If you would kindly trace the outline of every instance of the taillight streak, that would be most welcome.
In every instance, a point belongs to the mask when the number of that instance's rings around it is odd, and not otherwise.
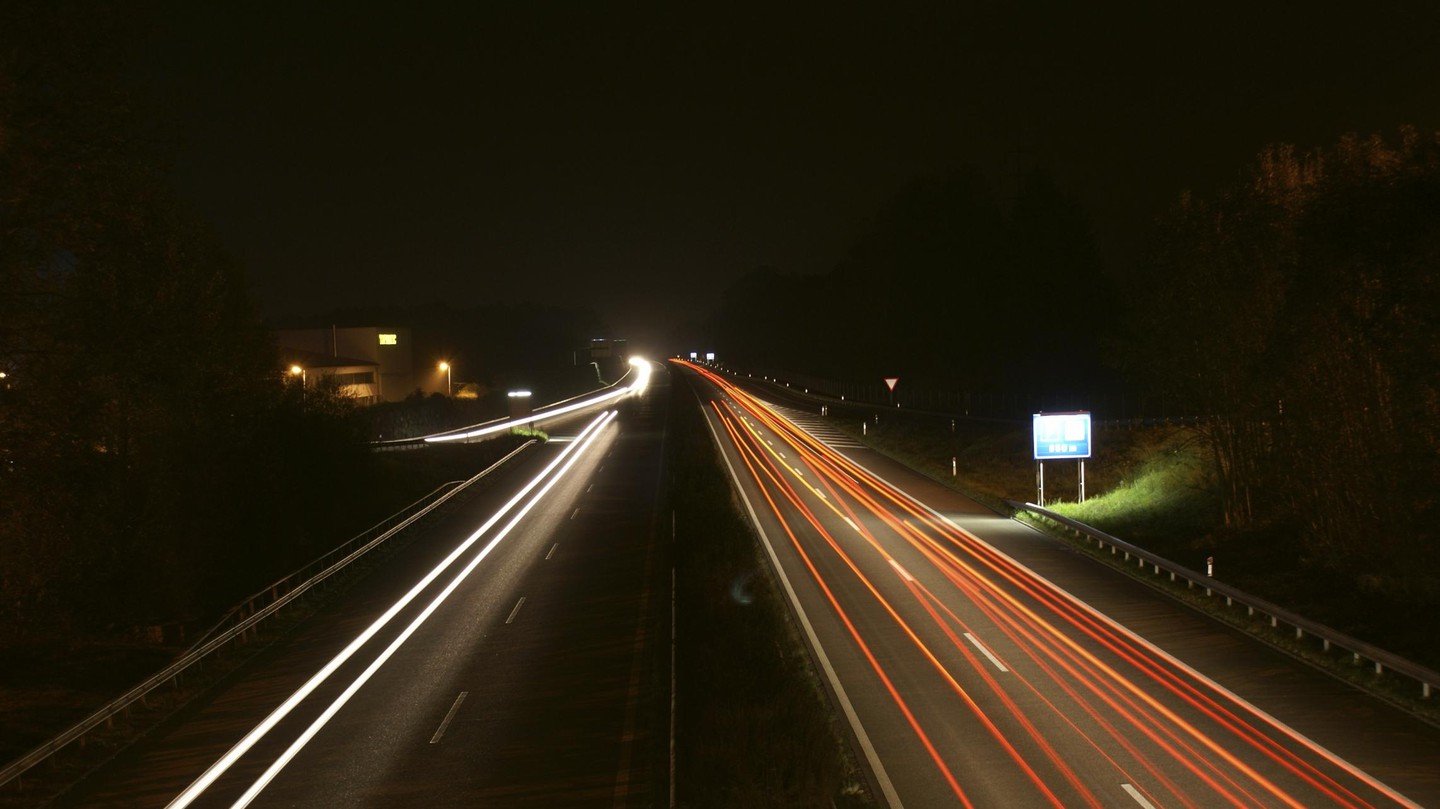
[[[760,490],[805,565],[876,674],[958,799],[967,807],[974,806],[939,753],[889,676],[874,655],[835,596],[818,571],[771,496],[769,489],[762,485]],[[758,482],[761,478],[755,467],[754,450],[742,438],[731,420],[716,403],[715,410],[750,473]]]
[[[1186,806],[1197,805],[1083,695],[1086,690],[1124,718],[1226,801],[1237,804],[1260,802],[1233,778],[1236,772],[1286,804],[1299,807],[1297,799],[1219,745],[1214,738],[1169,709],[1118,670],[1080,647],[1073,639],[954,554],[961,551],[1141,673],[1224,730],[1340,805],[1354,807],[1371,805],[1276,738],[1246,720],[1253,717],[1401,803],[1410,802],[1293,731],[1114,625],[959,527],[953,525],[801,431],[725,381],[705,372],[759,423],[765,425],[818,474],[818,484],[831,494],[825,504],[842,516],[887,560],[893,559],[866,528],[841,491],[880,519],[926,558],[969,599],[1114,740]],[[1031,727],[994,678],[964,645],[940,612],[962,627],[964,623],[935,595],[918,582],[905,583],[944,633],[1025,726]],[[768,461],[767,475],[879,601],[884,600]],[[1101,748],[1021,675],[1017,679],[1096,750]],[[934,537],[895,517],[879,498],[914,516]],[[820,575],[787,524],[786,529],[818,583]],[[784,519],[767,490],[766,497],[783,525]],[[914,643],[924,646],[908,625],[904,629]],[[763,480],[748,457],[746,463],[758,482]],[[727,427],[739,448],[743,445],[734,429]],[[941,668],[937,658],[925,648],[926,657]],[[887,602],[887,612],[904,624]],[[1067,678],[1083,684],[1083,690],[1070,684]],[[819,582],[833,602],[829,587]],[[1123,766],[1106,756],[1123,773]]]

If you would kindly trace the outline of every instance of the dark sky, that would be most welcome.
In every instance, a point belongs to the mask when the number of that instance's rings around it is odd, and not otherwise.
[[[1440,129],[1440,4],[1211,3],[1118,5],[989,2],[825,4],[479,2],[182,3],[169,13],[152,54],[178,126],[181,187],[245,264],[261,311],[274,316],[380,303],[465,305],[524,299],[594,307],[623,335],[637,336],[707,310],[707,297],[760,264],[805,273],[825,271],[842,257],[886,198],[914,177],[957,167],[978,167],[1004,195],[1021,171],[1044,167],[1089,208],[1103,254],[1112,265],[1130,261],[1147,221],[1184,189],[1205,190],[1234,176],[1267,142],[1325,145],[1347,132],[1392,134],[1400,123]]]

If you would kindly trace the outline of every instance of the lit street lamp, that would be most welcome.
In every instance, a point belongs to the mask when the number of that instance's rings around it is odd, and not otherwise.
[[[305,369],[298,365],[292,365],[289,370],[292,376],[298,376],[301,380],[302,390],[306,385],[306,374]]]
[[[449,396],[453,395],[453,389],[451,381],[451,367],[449,363],[445,361],[441,361],[439,364],[439,369],[445,371],[447,376],[447,390],[446,395]]]

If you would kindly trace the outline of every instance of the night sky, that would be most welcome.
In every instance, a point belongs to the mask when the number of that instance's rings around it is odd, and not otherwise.
[[[1112,268],[1132,263],[1147,222],[1186,188],[1202,193],[1232,178],[1269,142],[1328,145],[1347,132],[1393,134],[1399,124],[1440,129],[1440,4],[1381,4],[1153,4],[1110,11],[1079,3],[657,4],[495,2],[390,4],[294,2],[184,3],[164,12],[147,66],[175,119],[179,187],[244,264],[260,312],[273,318],[385,303],[475,305],[526,300],[596,309],[620,335],[635,339],[708,312],[709,297],[746,271],[766,264],[789,272],[822,273],[842,258],[887,198],[915,177],[967,166],[984,172],[1003,199],[1024,171],[1047,169],[1088,208],[1102,253]]]

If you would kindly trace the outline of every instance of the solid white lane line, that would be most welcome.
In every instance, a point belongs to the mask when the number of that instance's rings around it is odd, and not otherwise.
[[[1144,809],[1155,809],[1153,805],[1134,787],[1128,783],[1124,783],[1120,786]]]
[[[456,714],[460,706],[468,695],[468,692],[461,691],[429,742],[431,744],[437,744],[440,740]]]
[[[987,657],[994,666],[1002,672],[1007,672],[1008,670],[992,652],[970,633],[966,632],[964,635],[970,643],[986,657]]]
[[[511,624],[525,602],[525,597],[522,596],[516,604],[505,621],[506,625]]]

